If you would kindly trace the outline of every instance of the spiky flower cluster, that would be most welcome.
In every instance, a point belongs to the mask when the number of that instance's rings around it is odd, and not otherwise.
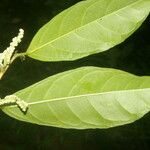
[[[1,100],[0,98],[0,106],[9,105],[15,104],[24,112],[26,112],[28,108],[28,103],[27,103],[16,96],[14,95],[11,95],[7,96],[3,99],[5,100]]]
[[[23,29],[19,29],[19,32],[16,38],[15,36],[12,40],[12,42],[11,42],[9,47],[5,50],[4,51],[3,53],[0,53],[0,71],[5,68],[5,67],[11,63],[11,60],[13,55],[15,51],[15,49],[21,41],[24,35],[24,30]]]

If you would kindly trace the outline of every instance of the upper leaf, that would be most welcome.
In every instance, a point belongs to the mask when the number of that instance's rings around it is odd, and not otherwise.
[[[29,108],[26,115],[22,113],[17,106],[9,106],[3,108],[3,111],[7,114],[15,118],[20,120],[38,124],[42,125],[53,126],[68,128],[84,129],[89,128],[107,128],[125,124],[130,123],[140,118],[150,110],[150,77],[139,77],[125,72],[112,69],[101,68],[93,67],[85,67],[69,71],[52,76],[42,81],[16,93],[15,95],[29,104]]]
[[[150,0],[88,0],[80,2],[59,14],[38,31],[38,32],[33,39],[27,51],[27,55],[33,58],[44,61],[54,61],[69,60],[73,60],[96,53],[101,52],[107,50],[116,45],[120,43],[130,36],[142,23],[148,15],[150,10]]]

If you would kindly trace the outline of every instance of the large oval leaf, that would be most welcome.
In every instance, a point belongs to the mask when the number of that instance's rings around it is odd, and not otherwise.
[[[130,123],[140,118],[150,110],[150,77],[141,77],[135,76],[125,72],[112,69],[99,68],[95,67],[84,67],[80,68],[55,75],[48,78],[21,91],[14,94],[23,100],[29,103],[29,108],[27,114],[23,114],[16,106],[6,106],[3,110],[5,113],[17,119],[41,125],[53,126],[65,128],[74,128],[78,129],[95,128],[107,128],[125,124]]]
[[[123,41],[133,33],[141,24],[145,19],[149,13],[150,9],[150,0],[86,0],[88,1],[83,1],[64,11],[58,15],[38,31],[31,43],[27,51],[27,55],[33,58],[44,61],[54,61],[69,60],[73,60],[96,53],[101,52],[107,50]]]

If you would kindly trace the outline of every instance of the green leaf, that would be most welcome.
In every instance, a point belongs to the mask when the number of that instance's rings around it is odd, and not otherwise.
[[[53,126],[65,128],[85,129],[90,128],[106,128],[113,127],[130,123],[140,118],[144,115],[149,112],[150,108],[150,77],[140,77],[121,71],[113,69],[102,68],[92,67],[84,67],[72,70],[52,76],[46,79],[27,88],[16,93],[15,95],[29,104],[29,108],[26,114],[22,113],[17,106],[7,106],[3,108],[3,111],[10,116],[20,120],[37,124],[42,125]]]
[[[112,47],[122,42],[132,34],[142,23],[148,15],[150,10],[150,0],[88,0],[80,2],[59,14],[38,31],[38,32],[33,39],[28,49],[26,54],[30,57],[40,60],[45,61],[52,61],[73,60],[110,49]]]

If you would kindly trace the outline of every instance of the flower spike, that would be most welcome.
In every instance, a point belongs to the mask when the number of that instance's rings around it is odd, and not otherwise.
[[[0,79],[1,79],[3,75],[6,71],[11,63],[13,62],[14,58],[13,59],[15,52],[15,50],[18,45],[21,41],[24,35],[24,31],[23,29],[19,29],[19,33],[18,33],[17,37],[15,37],[13,38],[11,43],[10,44],[10,45],[7,49],[2,52],[4,53],[0,53]]]

